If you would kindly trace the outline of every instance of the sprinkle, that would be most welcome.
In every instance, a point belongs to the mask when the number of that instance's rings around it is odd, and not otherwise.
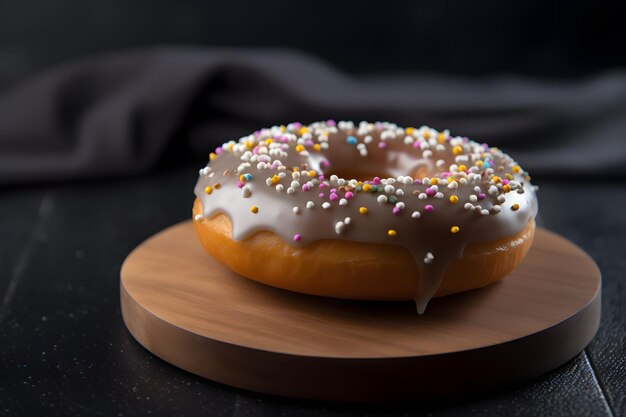
[[[474,209],[474,205],[470,203],[466,203],[464,206],[464,209],[468,210],[472,210]]]
[[[396,188],[391,185],[387,185],[384,187],[384,191],[388,194],[393,194]]]
[[[387,203],[388,198],[387,197],[387,196],[382,194],[377,197],[377,202],[383,204]]]
[[[486,195],[483,193],[479,193],[478,195],[478,199],[481,200],[482,200],[486,198]]]
[[[244,186],[242,190],[243,194],[243,198],[247,198],[250,197],[251,193],[250,187]]]
[[[359,207],[359,213],[362,215],[364,215],[368,213],[368,211],[367,207]]]
[[[217,156],[216,154],[212,152],[209,156],[211,161],[215,160]]]
[[[434,209],[432,205],[426,205],[424,208],[424,210],[428,212],[432,212]]]
[[[315,207],[315,203],[311,201],[308,201],[306,204],[306,208],[311,209]]]
[[[206,194],[211,194],[213,190],[214,189],[210,186],[207,186],[204,191],[205,191]]]
[[[515,165],[514,167],[513,165],[512,172],[517,173],[518,173],[522,170],[521,169],[518,165]]]
[[[271,184],[273,185],[279,182],[279,178],[280,179],[278,175],[273,175],[271,178]]]
[[[258,213],[259,210],[257,206],[251,206],[250,208],[250,212],[252,212],[254,214]]]
[[[294,213],[295,214],[300,214],[301,210],[298,206],[294,206],[292,210]]]
[[[322,204],[322,208],[325,209],[329,209],[331,206],[331,204],[327,202],[325,202]]]
[[[418,195],[418,199],[423,200],[424,200],[428,197],[427,194],[423,193],[421,193]]]
[[[194,219],[196,220],[194,221],[201,221],[203,218],[202,214],[199,214],[195,215]]]
[[[513,211],[517,211],[519,208],[519,204],[515,203],[517,204],[513,204],[511,207],[511,208]]]
[[[300,241],[301,239],[301,235],[299,234],[294,234],[293,239],[295,241]]]
[[[347,199],[343,198],[342,197],[339,201],[339,205],[342,206],[346,206],[348,203]]]
[[[346,199],[350,199],[354,197],[354,194],[351,192],[349,191],[345,193],[344,196]]]
[[[338,195],[334,192],[329,195],[329,199],[330,201],[334,201],[338,199]]]
[[[456,195],[452,195],[451,197],[450,195],[449,201],[453,204],[457,204],[459,200],[457,196]]]
[[[336,234],[341,234],[343,231],[345,227],[345,223],[340,221],[335,224],[335,230]]]
[[[458,183],[455,181],[453,181],[449,183],[448,186],[449,189],[454,189],[458,188]]]
[[[450,230],[451,232],[451,233],[455,234],[459,232],[460,228],[457,226],[452,226]]]
[[[414,211],[411,216],[414,219],[419,219],[421,217],[421,213],[418,211]]]
[[[282,192],[284,188],[285,187],[281,184],[277,184],[275,188],[277,192]]]
[[[371,185],[366,183],[366,184],[363,185],[362,190],[365,192],[369,192],[371,189],[372,188]]]
[[[430,264],[434,261],[434,257],[432,253],[430,252],[429,251],[426,255],[426,257],[424,259],[424,263],[429,264]]]
[[[355,145],[357,144],[357,138],[353,136],[347,136],[346,141],[348,144]]]
[[[392,212],[394,215],[398,215],[400,213],[400,209],[397,207],[393,207]]]
[[[350,217],[346,217],[345,219],[344,217],[344,222],[347,226],[348,225],[351,223],[351,219]]]
[[[507,184],[504,184],[502,188],[505,193],[507,193],[511,191],[511,186]]]
[[[463,152],[463,148],[462,147],[457,145],[452,150],[452,151],[454,155],[458,155],[462,153]]]
[[[389,229],[387,232],[387,235],[391,237],[395,237],[397,235],[397,231],[393,229]]]

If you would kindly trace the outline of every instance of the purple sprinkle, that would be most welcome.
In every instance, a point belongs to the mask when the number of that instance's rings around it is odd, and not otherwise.
[[[328,126],[336,126],[336,122],[334,120],[330,119],[328,120],[326,121],[328,122],[326,122]]]
[[[306,192],[307,190],[308,192],[309,188],[308,184],[303,184],[302,186],[302,190]]]
[[[293,239],[295,241],[300,241],[301,239],[301,235],[299,234],[294,234]]]
[[[302,127],[302,124],[299,122],[296,122],[292,123],[292,126],[296,129],[298,129]]]
[[[352,192],[348,191],[349,192],[346,192],[344,196],[345,196],[346,199],[350,199],[353,198],[354,194]]]
[[[373,182],[376,185],[380,184],[380,178],[378,177],[374,177]]]
[[[311,147],[309,146],[313,146],[313,144],[314,144],[312,140],[307,140],[306,142],[305,140],[305,145]]]
[[[419,179],[415,179],[414,182],[416,184],[420,185],[424,184],[421,182],[423,181]]]
[[[318,194],[319,198],[324,198],[325,194],[324,193],[320,193]]]
[[[338,195],[334,192],[330,194],[329,199],[330,201],[334,201],[338,199]]]
[[[431,197],[435,195],[436,194],[435,190],[430,187],[425,190],[425,192],[426,194]]]
[[[486,195],[483,193],[479,193],[478,195],[478,199],[481,200],[486,198]]]
[[[400,209],[397,207],[393,207],[392,212],[394,215],[398,215],[400,213]]]
[[[424,208],[424,210],[428,212],[432,212],[434,208],[433,207],[432,205],[426,205]]]

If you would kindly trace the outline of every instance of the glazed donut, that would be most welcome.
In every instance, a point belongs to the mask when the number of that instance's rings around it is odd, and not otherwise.
[[[510,157],[496,148],[425,126],[404,128],[388,122],[367,123],[337,122],[329,120],[305,126],[299,123],[262,129],[238,140],[225,143],[212,153],[208,165],[200,170],[195,190],[196,199],[193,208],[195,230],[205,250],[217,260],[243,276],[276,287],[308,294],[350,299],[377,300],[414,300],[419,313],[423,312],[431,298],[483,287],[500,279],[512,271],[526,255],[534,235],[537,200],[528,174]]]

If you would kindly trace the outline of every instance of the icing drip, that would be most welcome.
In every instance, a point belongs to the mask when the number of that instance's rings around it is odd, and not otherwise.
[[[426,127],[405,129],[391,123],[352,123],[327,121],[304,126],[298,123],[261,130],[239,140],[227,142],[215,151],[208,166],[202,169],[194,191],[202,203],[204,219],[221,212],[231,218],[233,239],[242,240],[260,231],[272,231],[289,245],[303,246],[319,240],[335,239],[395,245],[401,250],[408,250],[416,261],[420,279],[416,281],[416,308],[421,314],[437,290],[448,265],[461,257],[467,244],[494,240],[518,234],[537,213],[537,201],[529,177],[509,156],[494,148]]]

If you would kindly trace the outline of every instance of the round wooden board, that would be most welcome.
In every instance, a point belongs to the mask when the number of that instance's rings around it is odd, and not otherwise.
[[[591,340],[598,328],[600,315],[600,273],[595,263],[584,251],[558,235],[538,228],[532,248],[519,268],[500,282],[486,288],[433,300],[423,315],[417,315],[413,303],[347,301],[304,295],[273,288],[241,277],[216,262],[205,253],[198,242],[190,220],[171,227],[145,241],[128,256],[121,270],[121,303],[124,320],[132,335],[152,353],[185,370],[228,385],[271,394],[323,400],[362,401],[458,396],[532,378],[555,368],[577,355]]]

